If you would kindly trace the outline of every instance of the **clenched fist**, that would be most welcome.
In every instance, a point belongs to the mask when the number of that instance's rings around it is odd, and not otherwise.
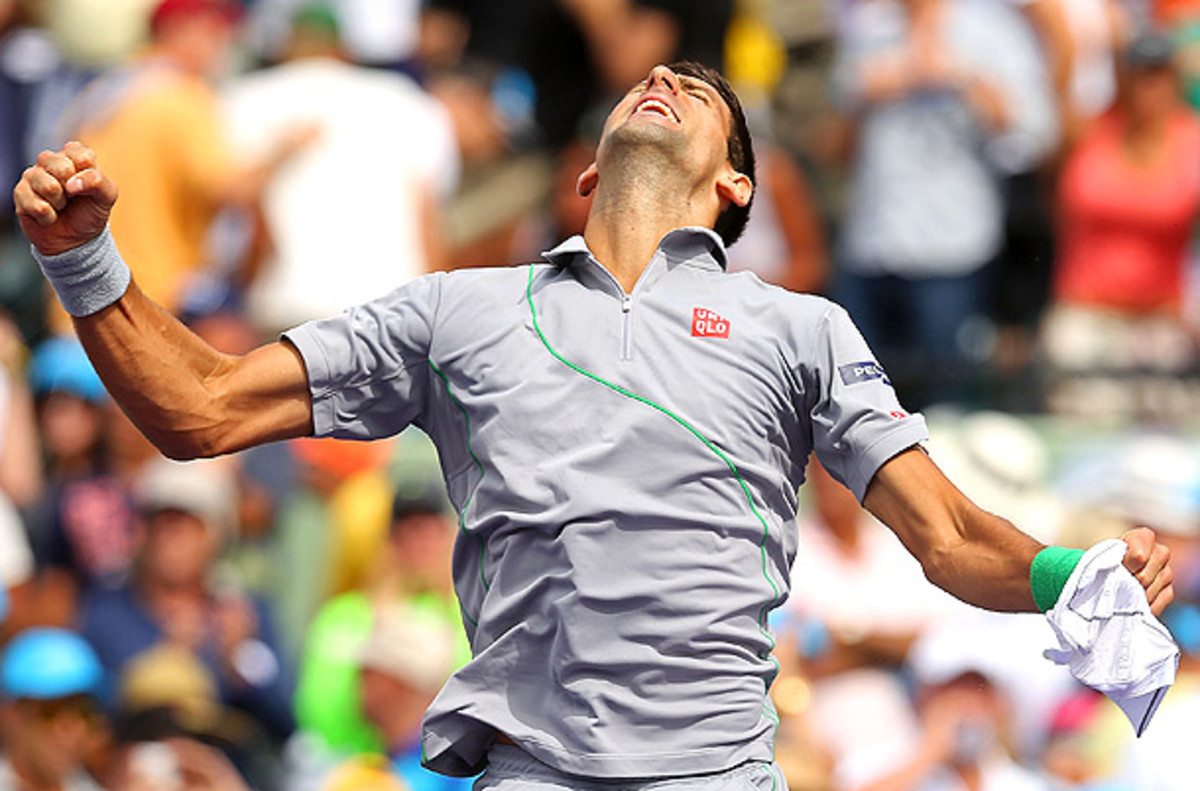
[[[1144,526],[1128,531],[1120,537],[1128,546],[1123,564],[1144,587],[1152,613],[1159,617],[1174,598],[1174,573],[1170,563],[1170,552],[1168,547],[1158,542],[1153,531]]]
[[[23,233],[42,255],[54,255],[77,247],[100,235],[105,229],[111,209],[117,198],[116,184],[98,169],[94,152],[79,142],[69,142],[60,152],[43,151],[38,157],[36,163],[25,171],[14,190],[16,211]]]

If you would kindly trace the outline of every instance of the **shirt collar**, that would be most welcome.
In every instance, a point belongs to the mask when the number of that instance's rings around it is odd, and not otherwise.
[[[727,269],[727,254],[721,238],[711,229],[699,226],[689,226],[672,230],[660,241],[658,249],[666,256],[669,266],[689,262],[702,268],[717,271]],[[564,268],[593,258],[582,235],[574,235],[550,250],[542,253],[543,257],[552,264]]]

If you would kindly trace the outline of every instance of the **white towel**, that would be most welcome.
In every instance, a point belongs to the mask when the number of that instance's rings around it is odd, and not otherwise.
[[[1059,641],[1060,649],[1048,649],[1044,654],[1058,664],[1066,664],[1075,678],[1111,698],[1127,716],[1139,738],[1145,730],[1167,690],[1174,682],[1179,659],[1179,650],[1168,630],[1152,615],[1142,584],[1121,564],[1128,546],[1121,540],[1113,539],[1096,544],[1085,553],[1069,578],[1056,604],[1046,615]]]

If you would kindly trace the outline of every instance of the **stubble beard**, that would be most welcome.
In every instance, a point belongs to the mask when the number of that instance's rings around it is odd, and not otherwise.
[[[687,138],[681,131],[650,123],[631,124],[627,123],[613,130],[607,141],[608,171],[607,178],[621,187],[621,192],[628,194],[630,190],[637,190],[634,194],[657,197],[681,196],[687,187]]]

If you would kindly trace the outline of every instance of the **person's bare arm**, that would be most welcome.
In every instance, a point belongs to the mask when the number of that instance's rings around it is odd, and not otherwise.
[[[1030,586],[1030,564],[1043,545],[1007,521],[976,506],[951,483],[924,452],[916,447],[897,455],[879,469],[867,491],[863,505],[888,526],[920,562],[929,580],[966,602],[994,611],[1037,612]],[[1168,548],[1156,541],[1153,531],[1140,527],[1121,536],[1129,546],[1124,563],[1145,588],[1152,611],[1159,615],[1174,597]]]
[[[298,352],[287,343],[271,343],[242,357],[219,353],[152,301],[133,282],[116,302],[90,315],[74,318],[75,330],[110,393],[140,429],[167,457],[184,458],[215,455],[270,441],[309,434],[312,430],[312,411],[305,368]],[[118,189],[99,169],[93,152],[74,141],[58,152],[43,152],[14,189],[14,198],[22,230],[42,255],[56,255],[78,247],[102,235]]]
[[[778,213],[780,228],[787,247],[787,262],[781,285],[798,292],[821,293],[827,281],[828,265],[825,238],[816,201],[801,171],[784,149],[770,149],[766,160],[769,166],[763,170],[764,185],[770,190]]]
[[[622,91],[639,80],[656,64],[669,62],[676,51],[682,34],[678,22],[667,13],[659,9],[644,7],[625,0],[560,0],[560,5],[576,21],[588,44],[592,59],[606,87],[614,91]]]

